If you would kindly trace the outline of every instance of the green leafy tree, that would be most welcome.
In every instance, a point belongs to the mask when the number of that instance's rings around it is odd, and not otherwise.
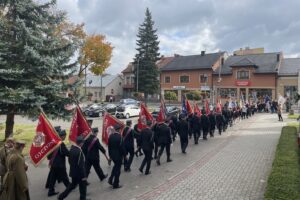
[[[0,109],[2,114],[6,114],[6,122],[5,139],[13,134],[14,120],[15,114],[20,114],[24,116],[37,117],[39,113],[38,107],[42,107],[45,112],[52,118],[65,118],[71,114],[65,109],[65,105],[72,103],[72,100],[65,95],[68,90],[73,90],[79,85],[78,81],[74,84],[70,85],[67,80],[75,73],[77,67],[76,62],[72,63],[70,59],[78,48],[79,44],[79,38],[74,34],[64,34],[62,26],[67,22],[66,13],[56,10],[56,1],[52,0],[43,4],[33,0],[4,0],[0,2],[0,89]]]
[[[146,10],[144,22],[140,25],[139,30],[137,36],[138,38],[136,43],[137,45],[136,49],[138,52],[135,57],[134,62],[135,66],[136,82],[135,80],[137,90],[144,93],[145,99],[147,102],[148,94],[154,94],[158,92],[159,88],[159,72],[156,66],[156,63],[159,59],[160,54],[159,51],[159,43],[157,33],[156,35],[157,30],[153,28],[154,24],[151,14],[148,8]]]
[[[173,100],[177,100],[177,96],[175,92],[170,91],[166,91],[168,92],[165,92],[164,97],[166,100],[172,101]]]

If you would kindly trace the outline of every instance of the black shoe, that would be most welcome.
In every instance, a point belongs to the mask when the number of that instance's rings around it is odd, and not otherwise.
[[[122,188],[122,185],[116,185],[118,186],[113,186],[113,189],[117,189]]]
[[[143,174],[143,170],[140,168],[139,167],[139,171]]]
[[[203,140],[207,140],[207,138],[203,138]]]
[[[151,174],[151,171],[147,172],[145,172],[145,175],[147,175]]]
[[[160,160],[158,158],[156,161],[157,165],[160,165]]]
[[[138,152],[135,152],[135,156],[138,157]]]
[[[186,152],[184,151],[181,152],[184,154],[186,154]]]
[[[59,200],[63,200],[62,196],[61,198],[60,196],[60,194],[57,198]]]
[[[140,151],[139,156],[145,155],[141,152]]]
[[[90,185],[90,184],[87,180],[86,183],[87,186]]]
[[[174,160],[171,159],[167,159],[167,162],[172,162]]]
[[[113,185],[111,178],[110,180],[109,178],[108,183],[111,185]]]
[[[48,197],[54,196],[58,194],[60,192],[57,192],[53,191],[55,192],[50,192],[48,193]]]
[[[127,172],[131,172],[131,169],[130,168],[126,168],[125,171]]]
[[[104,177],[99,180],[102,181],[108,177],[108,174],[104,174]]]
[[[157,156],[154,156],[154,159],[157,159]]]

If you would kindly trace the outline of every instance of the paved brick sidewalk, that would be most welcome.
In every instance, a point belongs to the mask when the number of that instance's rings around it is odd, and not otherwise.
[[[263,199],[264,192],[268,175],[270,171],[282,124],[274,120],[273,116],[264,114],[251,119],[239,129],[229,137],[219,146],[214,150],[175,177],[151,191],[140,196],[136,199],[155,199],[162,200],[166,199],[171,200],[176,199],[199,200],[214,199],[222,200]]]

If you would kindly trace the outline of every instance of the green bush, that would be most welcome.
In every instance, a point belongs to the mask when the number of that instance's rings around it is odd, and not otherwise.
[[[201,93],[198,91],[191,91],[187,93],[186,92],[186,96],[188,100],[193,100],[197,101],[201,100]]]
[[[173,100],[177,100],[177,96],[175,92],[170,91],[166,91],[168,92],[165,92],[164,96],[165,100],[169,100],[169,101]]]

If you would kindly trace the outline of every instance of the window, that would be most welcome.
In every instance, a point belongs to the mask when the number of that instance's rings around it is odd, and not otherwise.
[[[183,75],[185,76],[180,76],[180,83],[189,83],[189,76]]]
[[[237,79],[241,80],[245,80],[249,79],[249,71],[247,71],[241,70],[243,71],[238,71],[237,74]]]
[[[166,76],[165,79],[165,83],[170,83],[170,76]]]
[[[134,84],[135,82],[135,77],[132,76],[131,79],[131,84]]]
[[[200,82],[203,83],[207,83],[208,81],[208,75],[206,74],[201,74],[200,77]]]
[[[233,88],[220,88],[218,92],[220,93],[218,94],[222,97],[220,98],[236,97],[237,97],[237,89]]]

